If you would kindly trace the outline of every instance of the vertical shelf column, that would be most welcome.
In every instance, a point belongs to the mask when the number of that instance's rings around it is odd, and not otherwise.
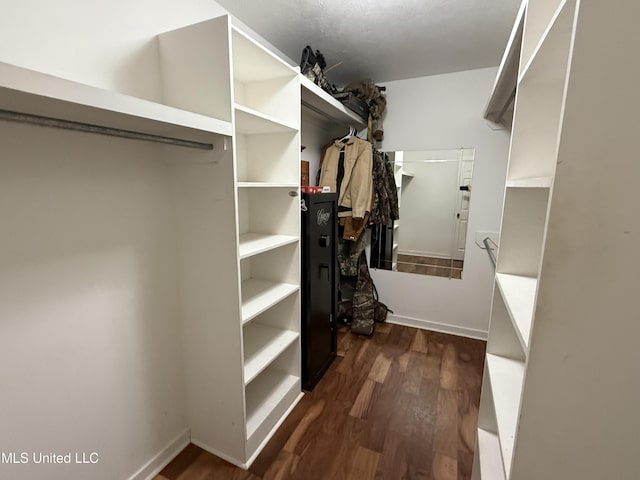
[[[246,417],[246,463],[250,464],[301,396],[300,318],[300,216],[298,195],[300,159],[300,86],[298,72],[232,25],[231,30],[233,77],[237,206],[237,222],[240,244],[239,269],[241,278],[242,318],[238,321],[242,325]]]

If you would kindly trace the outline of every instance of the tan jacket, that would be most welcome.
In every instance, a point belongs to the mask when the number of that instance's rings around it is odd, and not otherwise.
[[[339,191],[338,205],[347,208],[352,208],[351,212],[340,212],[338,216],[351,216],[355,218],[364,218],[366,212],[370,212],[373,189],[372,166],[372,144],[356,137],[350,137],[346,144],[338,140],[328,147],[323,158],[319,186],[329,186],[332,192],[338,191],[336,184],[340,151],[344,146],[345,150],[344,167],[344,176]]]

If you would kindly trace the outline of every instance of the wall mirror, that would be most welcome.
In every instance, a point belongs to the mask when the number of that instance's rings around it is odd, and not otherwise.
[[[470,201],[472,189],[472,177],[475,151],[472,147],[447,150],[410,151],[387,152],[394,167],[395,182],[398,192],[400,219],[387,225],[375,226],[372,232],[371,247],[371,267],[381,269],[458,279],[462,278]]]

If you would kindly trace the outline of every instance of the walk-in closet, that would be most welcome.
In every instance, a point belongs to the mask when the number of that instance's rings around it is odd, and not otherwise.
[[[635,49],[640,6],[628,1],[528,0],[437,2],[239,2],[232,0],[115,0],[108,2],[0,0],[0,324],[0,480],[390,479],[473,480],[603,479],[635,480],[640,467],[636,445],[640,386],[637,381],[639,316],[634,297],[640,278],[640,222],[634,208],[640,169],[635,159],[638,61]]]

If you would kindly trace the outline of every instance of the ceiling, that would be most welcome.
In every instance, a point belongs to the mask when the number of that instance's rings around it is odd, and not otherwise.
[[[322,52],[326,59],[328,80],[341,87],[353,80],[370,78],[379,83],[387,81],[495,66],[499,64],[521,0],[267,0],[216,0],[219,4],[293,60],[299,62],[303,48],[307,45]]]

